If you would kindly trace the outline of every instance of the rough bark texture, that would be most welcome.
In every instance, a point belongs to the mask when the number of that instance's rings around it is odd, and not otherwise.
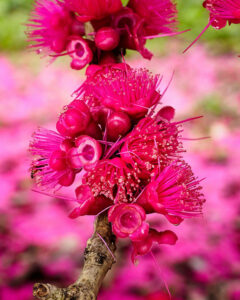
[[[104,278],[107,273],[111,268],[114,262],[114,257],[111,253],[114,253],[116,249],[115,242],[115,236],[112,234],[111,225],[108,221],[107,214],[105,213],[98,216],[95,225],[95,231],[92,237],[88,240],[84,255],[84,264],[82,272],[78,280],[73,284],[66,288],[59,288],[50,284],[38,283],[34,284],[33,294],[37,299],[46,300],[93,300],[97,299],[98,292]],[[107,248],[106,244],[108,245],[109,249]]]

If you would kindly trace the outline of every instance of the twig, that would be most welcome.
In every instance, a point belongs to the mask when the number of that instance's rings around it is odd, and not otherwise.
[[[37,299],[44,300],[93,300],[97,299],[98,292],[103,280],[107,273],[111,268],[114,262],[115,262],[112,253],[114,253],[116,249],[115,242],[115,236],[112,234],[111,225],[108,221],[107,214],[106,212],[97,217],[95,224],[95,230],[93,236],[88,240],[84,255],[84,264],[82,272],[78,280],[73,284],[66,288],[59,288],[50,284],[38,283],[34,284],[33,294]],[[109,248],[109,250],[103,242],[104,239]]]

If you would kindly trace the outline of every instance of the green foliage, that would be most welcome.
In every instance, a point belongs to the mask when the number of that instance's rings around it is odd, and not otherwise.
[[[26,29],[24,25],[27,21],[30,10],[32,6],[33,0],[0,0],[0,29],[1,27],[0,34],[0,50],[5,51],[13,51],[20,50],[26,47],[26,37],[24,32]]]
[[[125,7],[129,1],[130,0],[121,0],[122,3]]]

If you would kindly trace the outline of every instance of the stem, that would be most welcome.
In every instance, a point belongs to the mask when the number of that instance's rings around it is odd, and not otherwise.
[[[34,284],[33,294],[37,299],[44,300],[94,300],[96,299],[104,278],[112,266],[115,261],[112,253],[114,253],[116,249],[115,242],[115,237],[112,232],[111,225],[108,221],[107,214],[106,212],[97,217],[95,224],[95,230],[93,236],[88,240],[86,248],[84,252],[84,264],[82,272],[80,276],[76,282],[66,288],[59,288],[50,284],[38,283]],[[109,249],[105,246],[108,245]]]

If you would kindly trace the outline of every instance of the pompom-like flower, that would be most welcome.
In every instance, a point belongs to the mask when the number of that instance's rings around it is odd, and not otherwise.
[[[41,128],[34,133],[32,140],[30,143],[30,152],[35,156],[35,160],[32,163],[31,172],[32,170],[32,176],[35,178],[38,185],[45,188],[53,188],[58,185],[63,186],[67,186],[71,185],[74,181],[77,170],[74,170],[69,167],[67,161],[67,152],[72,146],[71,142],[65,139],[57,133],[53,131]]]
[[[94,197],[91,190],[89,186],[85,185],[81,185],[75,190],[76,194],[77,202],[80,206],[76,208],[70,213],[69,217],[74,219],[80,216],[87,215],[95,215],[99,213],[106,208],[112,205],[112,201],[103,196]]]
[[[84,175],[83,179],[83,183],[88,185],[91,189],[93,196],[96,197],[103,195],[108,198],[115,202],[132,202],[136,193],[138,192],[139,188],[139,180],[136,173],[133,169],[129,169],[123,161],[119,158],[115,158],[110,160],[103,160],[98,163],[95,168]]]
[[[154,76],[148,71],[144,69],[133,69],[125,64],[119,64],[103,69],[95,73],[95,75],[88,78],[78,92],[84,95],[87,102],[89,103],[89,99],[95,98],[91,105],[100,106],[104,106],[118,112],[123,112],[127,114],[132,118],[136,120],[146,115],[148,109],[160,101],[161,95],[159,92],[159,87],[160,79],[159,75]]]
[[[112,224],[113,231],[118,237],[123,238],[129,237],[133,241],[140,241],[146,238],[148,234],[149,228],[149,224],[145,222],[146,216],[144,209],[138,205],[134,204],[117,204],[110,209],[108,215],[109,220]]]
[[[34,11],[32,13],[30,20],[29,27],[29,31],[27,32],[29,40],[32,44],[31,46],[40,50],[38,51],[45,50],[49,53],[55,52],[56,53],[60,53],[66,49],[68,38],[71,32],[71,26],[73,22],[73,19],[69,10],[64,3],[59,0],[37,0]]]
[[[211,26],[218,30],[224,28],[227,24],[227,22],[230,26],[232,23],[239,24],[240,22],[240,0],[206,0],[203,2],[203,6],[210,12],[209,21],[205,28],[202,31],[197,37],[184,51],[185,52],[194,45],[210,26]]]
[[[141,178],[148,177],[155,168],[162,168],[171,163],[171,161],[179,158],[179,154],[183,151],[182,144],[179,140],[179,129],[176,124],[163,121],[164,120],[157,122],[154,118],[146,117],[140,121],[137,125],[126,137],[125,142],[121,150],[121,158],[127,163],[129,163],[140,171],[139,175]]]
[[[167,167],[153,178],[151,182],[147,186],[145,191],[138,200],[138,204],[144,207],[147,212],[156,212],[165,215],[169,221],[176,224],[181,222],[181,219],[175,217],[184,218],[201,215],[202,211],[202,206],[205,201],[201,192],[200,193],[201,188],[199,184],[199,180],[195,178],[193,173],[189,165],[183,162],[179,163],[174,163]]]
[[[141,0],[129,0],[128,6],[137,14],[142,18],[146,35],[156,35],[160,33],[171,33],[175,29],[177,9],[176,11],[176,5],[172,1],[168,0],[153,0],[149,1]]]
[[[133,245],[132,260],[134,264],[137,255],[144,255],[150,252],[152,248],[154,243],[156,243],[160,245],[163,244],[175,245],[176,242],[178,238],[177,237],[175,233],[169,230],[161,232],[159,232],[153,229],[150,229],[148,234],[146,238],[141,241],[137,242],[133,242]]]
[[[229,24],[234,23],[240,23],[240,1],[238,0],[208,0],[204,1],[203,5],[210,13],[210,20],[211,26],[212,26],[217,29],[220,29],[226,26],[227,22],[229,22]]]
[[[121,0],[68,0],[64,0],[70,9],[78,14],[78,19],[82,22],[87,22],[93,20],[99,20],[104,18],[113,14],[122,8],[122,5]]]

